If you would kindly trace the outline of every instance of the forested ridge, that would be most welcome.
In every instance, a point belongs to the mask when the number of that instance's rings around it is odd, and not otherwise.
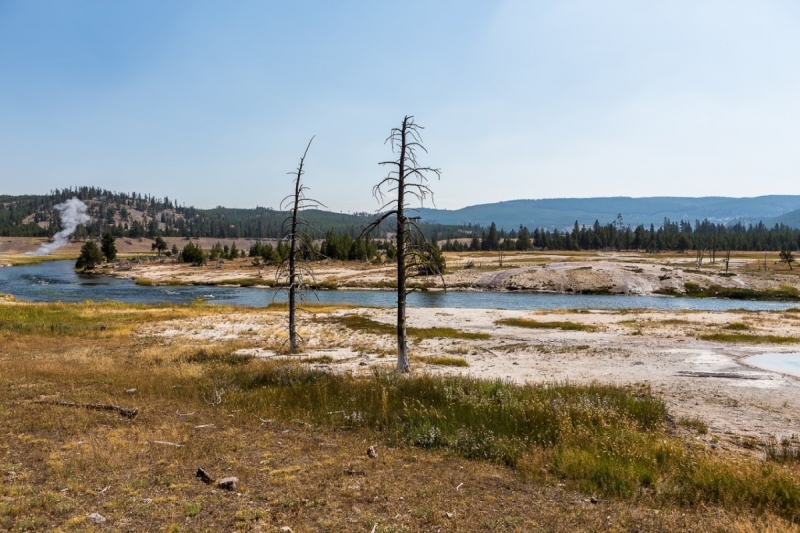
[[[615,222],[602,225],[597,221],[591,226],[579,225],[576,221],[570,231],[548,230],[539,227],[531,231],[524,226],[509,232],[498,230],[496,224],[492,223],[489,228],[475,231],[471,240],[447,240],[442,247],[444,251],[491,250],[638,250],[646,252],[700,250],[772,251],[789,250],[794,251],[800,248],[800,231],[784,224],[776,224],[770,227],[761,222],[754,224],[737,223],[732,225],[696,220],[694,225],[687,221],[672,221],[665,218],[660,227],[640,225],[633,227],[624,224],[619,216]]]
[[[60,230],[59,214],[53,207],[75,196],[86,204],[93,221],[79,228],[75,235],[75,239],[96,238],[107,231],[116,237],[141,238],[170,237],[205,237],[225,239],[247,238],[256,239],[277,239],[284,235],[283,223],[287,216],[286,212],[264,207],[249,209],[239,209],[220,207],[209,209],[181,206],[176,200],[137,193],[118,193],[94,187],[80,187],[53,191],[48,195],[0,196],[0,236],[50,237]],[[329,232],[357,237],[375,216],[371,213],[344,214],[309,208],[302,214],[312,238],[322,238]],[[421,223],[421,227],[426,234],[456,237],[464,235],[459,227]],[[373,233],[377,236],[384,236],[392,221],[388,220]]]
[[[74,239],[98,238],[107,231],[116,237],[138,238],[173,237],[206,237],[222,239],[278,239],[284,236],[282,225],[287,216],[285,212],[269,208],[237,209],[221,207],[202,209],[180,205],[176,200],[137,193],[118,193],[95,187],[79,187],[52,191],[49,195],[0,196],[0,236],[50,237],[61,229],[58,213],[53,207],[75,196],[85,202],[92,221],[75,232]],[[494,222],[487,227],[476,225],[448,225],[420,222],[420,227],[429,238],[442,242],[444,251],[483,250],[600,250],[682,251],[693,249],[759,251],[800,249],[800,231],[786,224],[745,223],[725,224],[707,220],[675,221],[665,218],[660,225],[628,225],[619,214],[615,220],[604,224],[581,225],[576,221],[570,230],[521,227],[510,231],[501,230]],[[344,259],[362,256],[361,241],[357,238],[375,216],[369,213],[347,214],[310,209],[302,213],[313,239],[324,239],[325,255]],[[393,221],[387,219],[372,235],[384,239]]]

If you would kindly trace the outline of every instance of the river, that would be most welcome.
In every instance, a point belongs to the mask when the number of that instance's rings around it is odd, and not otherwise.
[[[0,268],[0,293],[11,294],[19,300],[37,302],[79,302],[87,300],[100,301],[108,300],[133,303],[186,303],[201,298],[213,303],[263,308],[273,301],[285,301],[285,293],[274,289],[201,286],[137,286],[133,280],[91,275],[77,274],[73,269],[74,261],[53,261],[34,265]],[[546,294],[522,292],[431,291],[411,293],[407,299],[410,307],[529,310],[546,309],[616,309],[697,310],[722,311],[734,309],[759,310],[780,310],[799,305],[798,303],[715,299],[698,299],[651,296]],[[393,291],[359,290],[333,290],[307,294],[308,299],[329,303],[349,303],[367,306],[394,306],[396,299]]]

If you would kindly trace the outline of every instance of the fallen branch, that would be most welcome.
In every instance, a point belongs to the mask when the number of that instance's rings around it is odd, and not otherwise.
[[[57,400],[34,400],[34,403],[58,405],[59,406],[82,408],[96,410],[117,411],[120,415],[130,419],[132,419],[137,416],[139,410],[136,408],[131,409],[119,406],[107,404],[96,404],[76,403]]]
[[[158,444],[171,446],[176,447],[182,447],[185,445],[176,443],[165,441],[151,441],[155,444]]]

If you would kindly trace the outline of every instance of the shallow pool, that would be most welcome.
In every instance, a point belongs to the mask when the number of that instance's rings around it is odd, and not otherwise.
[[[800,353],[766,353],[748,357],[743,361],[748,365],[767,370],[800,377]]]

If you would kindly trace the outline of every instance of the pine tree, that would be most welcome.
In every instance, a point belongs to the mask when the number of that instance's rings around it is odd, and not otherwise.
[[[75,269],[90,270],[94,269],[96,265],[102,262],[103,258],[103,254],[100,249],[94,241],[88,241],[81,247],[79,259],[76,262]]]
[[[117,254],[117,250],[115,244],[115,239],[111,233],[107,231],[103,236],[101,242],[101,251],[103,256],[105,257],[106,261],[111,262],[115,260]]]

